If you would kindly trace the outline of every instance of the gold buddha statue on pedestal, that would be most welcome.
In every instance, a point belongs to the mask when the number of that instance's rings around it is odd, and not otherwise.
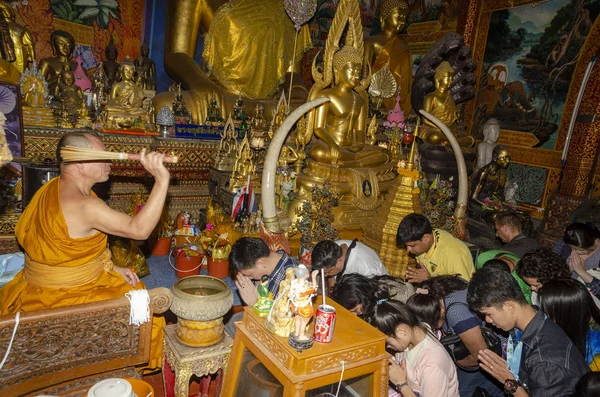
[[[135,70],[134,65],[128,58],[120,64],[118,73],[121,80],[113,85],[111,91],[106,107],[107,125],[108,128],[114,127],[115,122],[119,127],[128,128],[134,125],[138,119],[142,119],[144,123],[149,122],[148,111],[143,108],[143,101],[145,97],[144,91],[134,82]]]
[[[55,119],[51,110],[48,106],[47,100],[49,96],[48,88],[47,84],[42,75],[35,62],[31,66],[25,70],[21,76],[20,84],[21,92],[23,99],[23,107],[22,109],[24,125],[30,126],[55,127]]]
[[[395,79],[401,95],[401,108],[406,116],[411,112],[412,66],[412,58],[411,51],[408,45],[398,34],[404,29],[409,11],[408,3],[404,0],[382,0],[379,6],[380,21],[382,33],[365,38],[365,45],[364,62],[366,66],[371,66],[371,72],[376,73],[386,64]],[[388,112],[395,107],[395,98],[392,97],[382,100]]]
[[[248,184],[248,176],[252,180],[253,188],[258,189],[260,182],[256,173],[256,165],[253,159],[253,154],[249,144],[248,134],[246,134],[239,147],[239,151],[235,154],[236,158],[230,181],[230,191],[235,192]]]
[[[291,203],[289,215],[295,220],[295,210],[303,200],[309,200],[313,185],[322,185],[327,180],[340,198],[339,205],[334,211],[336,225],[351,227],[358,227],[381,203],[380,193],[385,193],[394,181],[394,167],[389,151],[366,143],[368,116],[368,99],[365,91],[368,86],[370,77],[363,78],[363,44],[359,10],[357,2],[352,0],[344,0],[339,3],[332,26],[337,28],[331,30],[325,48],[323,75],[313,66],[313,75],[315,82],[309,95],[309,99],[324,97],[331,99],[309,113],[305,131],[297,131],[297,144],[302,151],[310,141],[313,134],[318,138],[313,144],[305,167],[297,180],[299,198]],[[338,50],[342,32],[348,23],[345,46]]]

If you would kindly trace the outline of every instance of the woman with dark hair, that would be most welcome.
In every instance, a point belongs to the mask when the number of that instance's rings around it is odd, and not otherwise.
[[[478,352],[488,347],[483,337],[480,326],[482,322],[476,313],[472,312],[467,303],[467,292],[468,282],[458,276],[438,276],[429,278],[422,283],[421,288],[426,290],[428,294],[440,302],[441,310],[441,316],[444,321],[442,329],[445,334],[457,334],[471,354],[463,360],[457,361],[461,366],[468,367],[478,366]],[[503,387],[481,370],[471,372],[458,368],[457,371],[459,382],[460,397],[471,397],[478,386],[485,389],[491,396],[504,397]]]
[[[600,311],[596,306],[587,288],[577,280],[571,279],[564,279],[560,280],[551,280],[544,284],[539,293],[541,310],[547,314],[549,318],[559,325],[586,359],[587,363],[593,368],[598,364],[593,364],[596,355],[600,353],[600,332],[595,330],[591,329],[592,319],[594,324],[600,324]],[[600,356],[596,359],[600,364]]]
[[[394,300],[390,300],[389,288],[383,283],[374,289],[373,296],[376,301],[366,316],[369,323],[387,335],[386,345],[396,352],[394,360],[390,360],[389,367],[389,377],[394,389],[404,397],[459,397],[456,369],[452,360],[444,348],[429,330],[404,303]]]
[[[566,227],[562,240],[558,241],[554,248],[555,252],[560,254],[571,266],[571,261],[582,261],[586,270],[598,268],[600,260],[600,232],[593,223],[573,223]]]
[[[364,319],[364,314],[369,312],[370,306],[374,304],[373,292],[381,283],[388,287],[391,297],[396,300],[405,303],[408,298],[414,294],[414,287],[400,279],[385,275],[368,278],[359,274],[354,273],[343,275],[334,286],[331,295],[332,299],[345,308]]]
[[[444,323],[444,319],[442,317],[440,300],[433,297],[427,293],[421,293],[420,289],[417,289],[416,293],[409,298],[406,303],[407,307],[416,315],[420,322],[425,323],[439,340],[441,336],[441,329]]]

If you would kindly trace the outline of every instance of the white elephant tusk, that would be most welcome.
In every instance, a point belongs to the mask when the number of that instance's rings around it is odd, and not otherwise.
[[[454,215],[457,220],[465,217],[466,215],[467,202],[468,198],[468,179],[466,166],[462,151],[454,135],[443,122],[436,117],[423,110],[418,111],[427,119],[431,122],[445,135],[451,146],[457,163],[458,173],[458,192],[457,203]]]
[[[321,97],[303,104],[289,114],[275,133],[267,151],[262,175],[261,194],[261,200],[263,212],[263,221],[266,227],[270,232],[277,233],[281,233],[282,231],[278,221],[275,200],[275,180],[277,164],[281,150],[289,133],[296,122],[305,114],[312,109],[330,101],[330,98]]]

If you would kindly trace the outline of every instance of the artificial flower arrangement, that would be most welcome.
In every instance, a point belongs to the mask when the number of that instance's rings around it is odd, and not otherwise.
[[[483,201],[482,209],[492,211],[498,212],[503,211],[514,211],[515,207],[508,203],[503,202],[499,199],[490,197],[486,197]]]
[[[338,236],[338,230],[331,224],[334,220],[333,207],[337,205],[339,198],[337,194],[331,190],[331,185],[326,181],[322,188],[318,186],[313,186],[312,191],[312,200],[303,202],[301,207],[297,210],[298,220],[296,227],[302,234],[300,241],[303,247],[311,251],[318,242],[325,240],[336,240]]]
[[[216,261],[228,259],[229,254],[231,251],[231,243],[228,237],[228,233],[218,234],[213,224],[211,223],[207,223],[206,228],[201,232],[196,241],[204,250],[209,257]]]

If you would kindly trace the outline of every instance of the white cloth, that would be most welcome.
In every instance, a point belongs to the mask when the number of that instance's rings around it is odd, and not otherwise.
[[[355,247],[351,251],[349,256],[344,274],[351,274],[353,273],[360,274],[366,277],[370,277],[382,275],[388,275],[388,272],[378,255],[375,251],[363,243],[357,242]],[[353,240],[337,240],[336,243],[340,246],[346,244],[349,248]]]

